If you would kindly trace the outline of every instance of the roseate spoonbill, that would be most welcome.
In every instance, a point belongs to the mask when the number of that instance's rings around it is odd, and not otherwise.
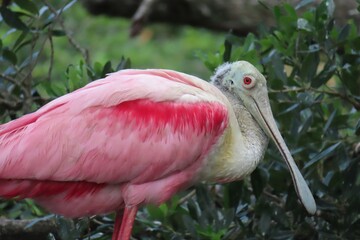
[[[142,70],[125,70],[110,74],[106,78],[95,81],[78,90],[52,101],[35,112],[0,126],[0,196],[7,198],[32,198],[50,211],[69,217],[76,217],[99,214],[117,211],[113,240],[129,239],[138,207],[145,204],[159,204],[164,202],[177,192],[199,181],[225,182],[238,180],[251,173],[263,157],[268,143],[268,137],[274,141],[289,168],[299,199],[310,214],[314,214],[316,210],[315,201],[305,181],[295,163],[276,125],[269,103],[265,78],[253,65],[244,61],[227,63],[219,67],[211,80],[211,84],[196,77],[175,71],[158,69]]]

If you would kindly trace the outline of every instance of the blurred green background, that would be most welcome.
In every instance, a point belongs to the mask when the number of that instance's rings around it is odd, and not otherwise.
[[[129,33],[130,21],[125,19],[102,16],[92,16],[82,7],[80,3],[76,3],[76,5],[65,11],[63,15],[67,29],[81,47],[89,49],[91,60],[103,63],[109,60],[113,62],[118,62],[122,56],[131,58],[131,62],[132,68],[161,68],[177,70],[196,75],[208,79],[211,73],[198,58],[198,56],[217,49],[223,44],[225,33],[218,33],[199,28],[195,28],[184,26],[174,26],[162,24],[153,24],[145,28],[140,35],[134,38],[129,38]],[[70,64],[77,64],[82,57],[74,48],[70,47],[66,38],[60,37],[54,39],[54,46],[56,57],[54,67],[54,75],[60,77],[66,67]],[[41,59],[43,64],[38,65],[34,74],[39,76],[44,75],[48,68],[47,62],[50,54],[49,48],[45,48],[45,56]]]

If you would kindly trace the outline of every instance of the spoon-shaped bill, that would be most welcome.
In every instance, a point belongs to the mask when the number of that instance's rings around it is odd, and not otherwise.
[[[299,170],[286,145],[278,129],[276,124],[272,113],[267,95],[263,95],[256,99],[252,97],[253,103],[251,109],[252,114],[262,128],[265,132],[274,142],[279,150],[287,165],[290,171],[295,187],[295,189],[300,200],[306,209],[310,214],[315,214],[316,210],[316,204],[312,194],[308,186]]]

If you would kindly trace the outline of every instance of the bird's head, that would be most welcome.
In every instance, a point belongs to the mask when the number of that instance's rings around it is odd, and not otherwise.
[[[316,211],[316,205],[313,197],[304,179],[296,165],[278,129],[271,110],[265,77],[251,64],[245,61],[240,61],[232,63],[226,63],[218,68],[215,74],[212,78],[213,83],[221,88],[226,90],[234,96],[240,99],[245,107],[251,114],[261,128],[273,141],[276,145],[285,161],[289,169],[299,198],[309,213],[314,214]]]

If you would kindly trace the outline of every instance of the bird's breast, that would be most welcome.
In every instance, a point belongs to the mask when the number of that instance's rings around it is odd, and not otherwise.
[[[243,109],[239,109],[240,112],[231,112],[229,124],[222,135],[213,147],[204,163],[201,173],[201,180],[212,182],[227,182],[239,180],[248,175],[252,172],[263,158],[268,144],[268,138],[266,135],[257,123],[252,117],[249,112]]]

